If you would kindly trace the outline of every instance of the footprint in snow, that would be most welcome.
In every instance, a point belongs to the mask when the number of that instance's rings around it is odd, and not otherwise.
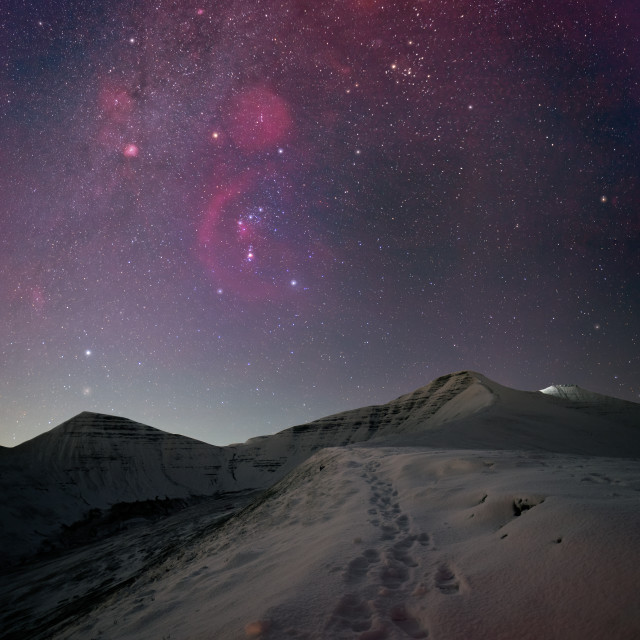
[[[340,598],[329,623],[329,629],[336,631],[343,630],[354,632],[363,632],[368,630],[371,626],[372,613],[370,605],[355,594],[346,594]]]
[[[384,523],[380,526],[381,534],[381,540],[391,540],[395,539],[396,535],[397,535],[398,531],[397,527],[392,524]]]
[[[408,567],[415,567],[419,565],[409,553],[409,550],[413,545],[415,541],[415,536],[409,536],[404,538],[403,538],[394,544],[392,548],[392,554],[394,559],[404,564]]]
[[[425,547],[430,545],[430,536],[426,533],[421,533],[417,536],[417,540],[420,545]]]
[[[369,570],[370,565],[378,561],[380,557],[376,549],[368,549],[361,555],[350,561],[344,575],[345,580],[349,583],[360,581],[366,575]]]
[[[392,608],[390,612],[391,621],[408,636],[415,639],[419,639],[428,637],[428,633],[422,628],[418,620],[411,616],[403,604],[399,604]]]
[[[407,566],[400,562],[390,559],[389,558],[380,571],[380,579],[382,584],[385,588],[394,590],[400,588],[409,578],[409,574]]]
[[[440,592],[446,595],[450,595],[457,594],[460,589],[460,584],[458,579],[453,570],[446,564],[441,564],[438,568],[435,578],[435,585]]]

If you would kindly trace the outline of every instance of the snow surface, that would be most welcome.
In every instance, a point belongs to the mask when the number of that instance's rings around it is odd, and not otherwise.
[[[118,418],[105,430],[105,418],[90,414],[2,454],[0,469],[18,474],[18,463],[5,460],[16,452],[25,466],[32,459],[73,482],[71,487],[51,484],[66,501],[48,503],[53,521],[76,499],[99,496],[100,505],[117,505],[123,495],[149,500],[109,527],[105,518],[88,522],[95,538],[83,538],[83,545],[5,569],[0,586],[0,624],[4,638],[334,639],[437,638],[441,640],[519,638],[633,639],[640,637],[640,602],[636,594],[640,568],[640,406],[622,401],[511,390],[469,371],[443,377],[388,404],[346,412],[223,450]],[[175,488],[175,500],[201,499],[181,510],[161,514],[164,501],[144,497]],[[22,512],[42,509],[23,475]],[[80,446],[53,446],[78,430]],[[101,468],[107,479],[80,464]],[[31,532],[33,524],[23,519],[23,533]],[[218,464],[212,484],[212,459]],[[13,518],[14,535],[20,520]]]

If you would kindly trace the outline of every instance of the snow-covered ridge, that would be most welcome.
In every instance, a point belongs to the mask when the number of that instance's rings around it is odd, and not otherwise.
[[[234,445],[238,460],[245,462],[263,460],[273,465],[274,470],[280,466],[289,470],[320,449],[333,446],[343,446],[403,434],[408,434],[440,428],[450,422],[482,412],[494,401],[495,396],[491,386],[500,386],[473,372],[464,371],[439,377],[427,385],[384,404],[365,407],[335,414],[301,425],[295,426],[270,436],[252,438],[242,445]]]

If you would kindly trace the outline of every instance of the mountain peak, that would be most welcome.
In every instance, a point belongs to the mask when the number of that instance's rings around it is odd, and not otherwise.
[[[539,391],[542,393],[575,402],[590,403],[602,403],[609,404],[618,402],[623,403],[628,402],[587,390],[575,384],[554,384]]]
[[[445,388],[450,389],[454,389],[459,392],[467,388],[475,383],[479,383],[488,388],[495,384],[485,377],[478,373],[470,370],[464,370],[443,375],[436,378],[425,385],[416,389],[410,393],[404,394],[395,400],[421,397],[433,394]]]
[[[54,431],[58,430],[61,432],[93,432],[94,434],[100,432],[125,432],[144,431],[148,432],[159,431],[158,429],[127,418],[110,414],[83,411],[64,422],[59,425]]]

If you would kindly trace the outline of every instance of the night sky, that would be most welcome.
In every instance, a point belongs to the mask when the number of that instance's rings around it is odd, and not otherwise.
[[[536,390],[554,383],[574,383],[599,392],[640,402],[640,13],[637,0],[277,0],[156,0],[2,0],[0,12],[0,445],[13,446],[85,410],[113,413],[216,444],[235,442],[350,408],[388,401],[455,370],[474,369],[505,385]]]

